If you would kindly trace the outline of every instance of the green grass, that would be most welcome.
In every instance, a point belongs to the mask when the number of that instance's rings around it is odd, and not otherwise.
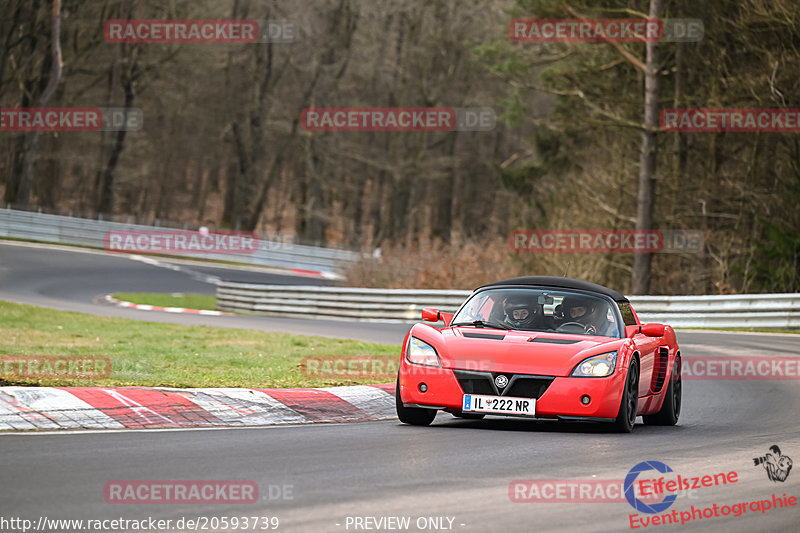
[[[0,367],[0,385],[83,386],[247,387],[252,388],[311,387],[375,383],[376,379],[325,379],[304,376],[300,362],[305,357],[364,355],[386,357],[387,367],[399,357],[400,346],[374,344],[360,341],[235,329],[155,323],[52,310],[33,306],[0,302],[0,355],[105,356],[111,360],[112,373],[108,378],[90,379],[32,379],[13,376]]]
[[[148,293],[116,293],[111,296],[119,300],[140,304],[144,304],[167,307],[178,307],[191,309],[216,310],[216,296],[212,295],[184,294],[172,293],[174,294]]]

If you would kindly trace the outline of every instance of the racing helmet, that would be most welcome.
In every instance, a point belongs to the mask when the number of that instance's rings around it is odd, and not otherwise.
[[[597,305],[591,299],[572,296],[566,296],[562,302],[561,306],[565,322],[573,322],[588,323],[593,318]]]
[[[533,323],[536,317],[536,306],[532,300],[521,295],[513,295],[508,297],[504,305],[504,309],[506,316],[505,321],[515,329],[524,329],[530,327]]]

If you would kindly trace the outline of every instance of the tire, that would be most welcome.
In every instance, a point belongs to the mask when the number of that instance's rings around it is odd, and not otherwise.
[[[454,417],[463,419],[474,420],[482,420],[485,416],[485,414],[477,413],[467,413],[460,412],[456,413],[451,413]]]
[[[676,425],[679,418],[682,400],[681,361],[677,358],[674,364],[672,377],[669,383],[663,403],[660,411],[652,415],[643,416],[643,420],[646,425],[671,426]]]
[[[623,391],[618,415],[612,426],[614,431],[622,433],[630,433],[633,429],[637,415],[639,374],[639,364],[638,360],[633,358],[629,367]]]
[[[403,423],[406,424],[418,426],[426,426],[430,425],[436,416],[438,410],[432,409],[406,407],[404,406],[400,397],[399,384],[399,379],[398,381],[396,391],[396,409],[399,420]]]

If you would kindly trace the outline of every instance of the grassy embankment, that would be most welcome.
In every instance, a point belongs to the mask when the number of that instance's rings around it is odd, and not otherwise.
[[[335,361],[345,356],[374,356],[385,360],[388,369],[395,364],[400,352],[399,345],[381,345],[358,341],[238,329],[166,324],[116,318],[108,318],[79,313],[59,311],[33,306],[0,302],[0,356],[104,356],[110,359],[112,372],[108,378],[90,379],[80,378],[46,379],[23,377],[0,365],[0,385],[87,386],[245,387],[256,388],[289,387],[313,387],[358,384],[376,382],[376,378],[345,375],[331,377],[310,375],[301,364],[305,357],[321,357]]]

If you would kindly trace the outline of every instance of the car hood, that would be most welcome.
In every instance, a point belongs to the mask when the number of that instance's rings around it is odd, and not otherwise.
[[[586,357],[619,349],[626,340],[605,337],[538,332],[507,331],[488,328],[452,327],[439,330],[432,328],[423,328],[412,330],[413,335],[434,346],[438,352],[443,368],[478,370],[509,373],[520,373],[553,376],[566,376]]]

